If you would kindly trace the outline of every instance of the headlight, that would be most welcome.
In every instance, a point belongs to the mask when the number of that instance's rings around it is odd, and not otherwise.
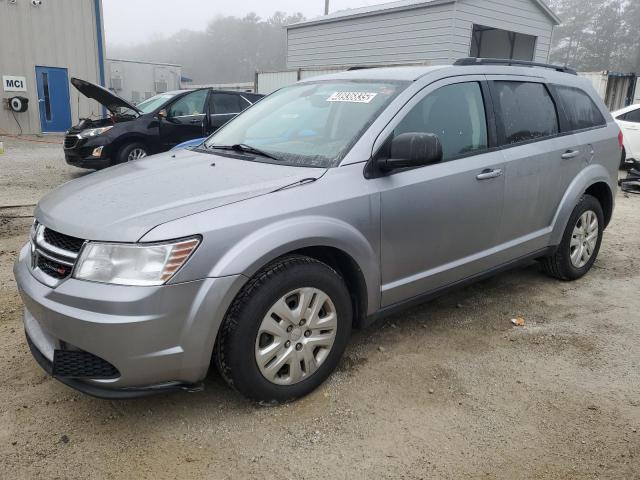
[[[109,126],[105,127],[90,129],[82,131],[79,135],[80,138],[89,138],[101,135],[113,128],[113,126]]]
[[[170,280],[184,264],[196,249],[200,242],[198,237],[170,243],[162,244],[125,244],[88,242],[83,248],[75,269],[74,277],[78,279],[111,284],[137,286],[154,286],[161,285]]]

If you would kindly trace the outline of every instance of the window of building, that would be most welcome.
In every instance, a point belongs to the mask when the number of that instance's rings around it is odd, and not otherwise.
[[[443,162],[460,156],[486,149],[488,144],[487,137],[487,125],[482,92],[479,84],[474,82],[449,85],[436,90],[428,95],[414,107],[394,130],[394,135],[412,132],[434,133],[439,137],[443,150]]]
[[[498,121],[502,124],[504,131],[504,144],[508,145],[556,135],[559,130],[557,113],[555,105],[545,85],[540,83],[505,81],[496,81],[495,85]]]
[[[474,25],[473,29],[470,56],[473,57],[490,58],[509,59],[532,61],[535,57],[535,50],[537,37],[480,25]]]

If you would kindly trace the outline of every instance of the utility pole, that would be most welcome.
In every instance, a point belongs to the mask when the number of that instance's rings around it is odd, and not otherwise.
[[[330,0],[325,0],[325,16],[329,14],[329,4]]]

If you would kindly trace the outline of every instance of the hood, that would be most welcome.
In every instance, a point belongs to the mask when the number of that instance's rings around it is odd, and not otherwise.
[[[35,217],[46,226],[56,231],[82,239],[124,242],[135,242],[154,227],[176,219],[269,193],[307,180],[320,178],[327,169],[295,167],[256,162],[231,158],[194,151],[184,150],[154,156],[109,168],[69,182],[44,197],[36,208]],[[198,232],[184,232],[188,235]]]
[[[101,104],[111,112],[115,114],[119,108],[128,108],[140,114],[143,113],[135,106],[101,86],[92,83],[87,81],[76,78],[71,78],[72,85],[81,93],[86,97],[94,100]]]

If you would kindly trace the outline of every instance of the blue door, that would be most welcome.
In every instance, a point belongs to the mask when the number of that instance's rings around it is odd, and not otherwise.
[[[63,132],[67,130],[71,127],[71,115],[70,104],[69,83],[67,69],[63,68],[36,66],[36,75],[39,109],[41,125],[41,129],[43,133],[56,132]]]

